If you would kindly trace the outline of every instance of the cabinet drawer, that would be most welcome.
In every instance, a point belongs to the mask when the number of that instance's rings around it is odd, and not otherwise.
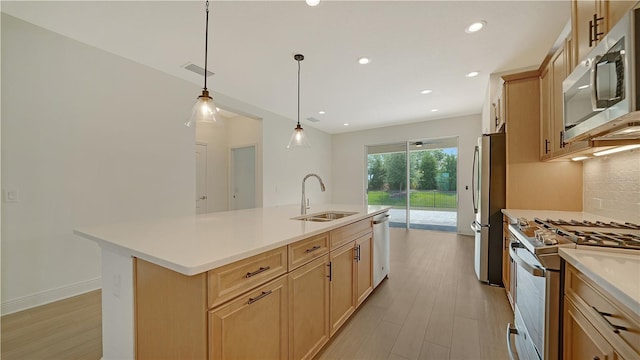
[[[594,324],[600,324],[604,326],[597,326],[606,338],[613,343],[620,339],[634,350],[636,354],[640,355],[640,320],[632,317],[633,315],[625,312],[617,305],[605,297],[593,282],[588,279],[572,266],[567,265],[565,290],[568,296],[577,303],[583,303],[585,308],[585,315],[594,319]],[[614,330],[613,325],[625,327],[627,330],[619,330],[618,334]]]
[[[329,251],[329,233],[325,233],[288,245],[288,267],[290,271],[316,258],[325,254]]]
[[[372,230],[372,218],[367,218],[334,230],[330,232],[331,250],[335,249],[340,246],[363,235]]]
[[[208,272],[208,306],[211,308],[223,303],[255,287],[265,283],[287,272],[287,247],[284,246],[279,248],[245,259],[217,268]]]

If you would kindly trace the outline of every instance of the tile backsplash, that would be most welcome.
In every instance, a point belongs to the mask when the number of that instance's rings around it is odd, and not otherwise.
[[[640,149],[624,152],[584,161],[583,168],[583,211],[619,220],[640,224]]]

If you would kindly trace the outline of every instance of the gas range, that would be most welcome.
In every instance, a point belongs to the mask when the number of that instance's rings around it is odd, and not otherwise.
[[[640,225],[629,223],[608,222],[610,223],[570,220],[556,220],[548,219],[544,220],[536,218],[532,221],[520,218],[515,227],[532,246],[525,246],[535,254],[557,252],[557,247],[568,246],[591,246],[624,249],[640,250]]]

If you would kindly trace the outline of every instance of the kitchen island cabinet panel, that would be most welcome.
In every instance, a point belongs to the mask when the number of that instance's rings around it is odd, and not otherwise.
[[[288,286],[287,277],[283,276],[267,284],[209,312],[209,360],[235,359],[277,359],[286,360],[288,356]]]
[[[182,358],[197,359],[205,359],[207,352],[207,324],[205,314],[207,305],[206,298],[206,275],[186,276],[140,259],[134,259],[136,331],[136,358],[141,360],[148,359],[178,359]]]
[[[214,269],[208,272],[209,292],[209,307],[211,308],[231,299],[254,287],[261,285],[287,272],[287,247],[285,246]]]
[[[373,266],[372,262],[373,250],[372,242],[373,242],[372,234],[368,234],[356,240],[355,244],[356,248],[356,306],[360,306],[373,290]]]
[[[329,281],[329,254],[315,260],[288,274],[289,288],[289,360],[312,359],[328,341],[330,336],[329,321],[330,298]]]
[[[330,282],[331,304],[330,316],[331,336],[343,325],[355,310],[356,305],[355,290],[355,253],[354,240],[335,250],[330,253],[330,259],[331,263],[330,272]]]

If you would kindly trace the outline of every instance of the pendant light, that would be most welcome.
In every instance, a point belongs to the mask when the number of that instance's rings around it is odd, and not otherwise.
[[[193,108],[190,118],[185,124],[187,127],[191,127],[195,123],[206,123],[219,125],[223,124],[218,114],[218,110],[207,90],[207,72],[208,38],[209,16],[209,1],[206,1],[206,19],[205,42],[204,80],[204,85],[202,93],[197,99],[198,99]]]
[[[298,80],[297,96],[298,106],[297,121],[297,125],[294,129],[294,131],[286,148],[299,147],[310,147],[310,144],[304,133],[303,129],[300,124],[300,63],[305,57],[301,54],[295,54],[294,57],[298,64]]]

